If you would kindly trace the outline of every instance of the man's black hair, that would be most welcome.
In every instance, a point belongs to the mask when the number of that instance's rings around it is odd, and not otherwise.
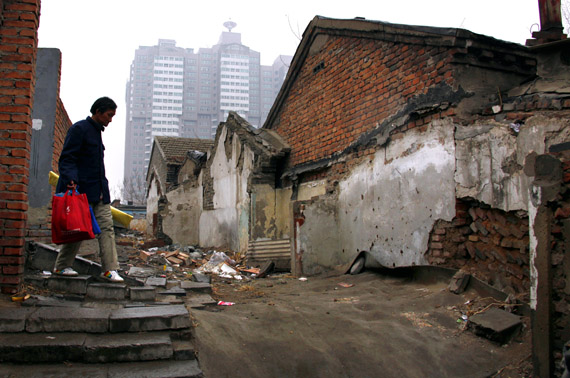
[[[116,104],[111,98],[107,97],[101,97],[94,102],[90,110],[91,114],[95,115],[98,110],[100,113],[104,113],[108,110],[114,110],[118,109]]]

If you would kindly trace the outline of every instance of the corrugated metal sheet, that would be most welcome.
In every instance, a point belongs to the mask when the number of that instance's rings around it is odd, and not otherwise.
[[[247,264],[253,266],[262,264],[268,261],[271,261],[275,263],[275,269],[281,271],[290,271],[291,267],[291,252],[290,239],[280,239],[276,240],[249,241],[248,250],[246,257]]]

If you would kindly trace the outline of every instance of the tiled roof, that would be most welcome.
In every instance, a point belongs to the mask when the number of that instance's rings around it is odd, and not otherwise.
[[[214,141],[206,139],[186,138],[178,137],[156,136],[154,139],[162,154],[167,163],[183,163],[188,151],[195,151],[206,152],[214,145]]]

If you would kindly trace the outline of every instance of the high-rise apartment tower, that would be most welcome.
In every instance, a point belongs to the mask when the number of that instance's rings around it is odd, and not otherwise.
[[[177,47],[174,40],[160,39],[157,46],[141,46],[135,52],[126,89],[126,105],[127,109],[124,169],[125,181],[136,187],[145,181],[153,140],[156,135],[207,139],[214,137],[218,124],[226,119],[229,111],[235,111],[256,127],[262,126],[283,82],[292,58],[283,55],[276,58],[272,66],[260,65],[260,54],[241,43],[241,34],[231,31],[237,25],[231,21],[224,24],[229,31],[223,31],[217,44],[210,48],[199,48],[197,52],[190,48]],[[122,198],[130,202],[135,198]]]

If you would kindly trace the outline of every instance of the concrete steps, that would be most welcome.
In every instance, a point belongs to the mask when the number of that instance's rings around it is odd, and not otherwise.
[[[195,359],[193,346],[190,340],[178,340],[168,332],[147,332],[145,333],[119,334],[58,333],[32,334],[0,334],[0,358],[1,362],[26,363],[55,363],[64,361],[73,362],[100,363],[149,361],[169,359],[178,360],[188,360]]]
[[[146,277],[131,277],[124,275],[125,283],[114,283],[102,282],[97,278],[100,273],[100,266],[96,263],[77,257],[73,268],[80,273],[80,277],[65,277],[41,274],[42,270],[51,272],[58,250],[47,245],[36,243],[27,247],[32,249],[27,266],[26,282],[43,291],[47,295],[34,295],[17,307],[0,307],[0,377],[162,377],[201,377],[202,373],[196,359],[192,337],[192,326],[188,308],[215,303],[209,294],[212,287],[208,284],[196,284],[183,281],[168,281],[158,275]]]
[[[65,307],[13,308],[0,308],[0,332],[5,333],[25,332],[30,333],[53,332],[76,332],[99,333],[136,332],[187,329],[191,326],[188,310],[182,305],[168,305],[170,306],[120,308],[115,310],[96,308],[75,308],[71,310]]]
[[[28,371],[37,371],[38,376],[70,377],[82,375],[108,377],[138,376],[153,377],[200,377],[201,373],[195,355],[192,341],[190,315],[184,305],[167,305],[154,307],[130,307],[114,309],[74,307],[12,307],[0,308],[0,376],[16,377],[20,376],[33,377]]]
[[[28,365],[23,366],[16,364],[0,364],[0,376],[4,377],[19,378],[75,378],[79,377],[90,378],[139,378],[143,377],[148,378],[191,378],[204,377],[196,360],[177,361],[165,360],[155,361],[128,363],[94,364],[70,363]]]

